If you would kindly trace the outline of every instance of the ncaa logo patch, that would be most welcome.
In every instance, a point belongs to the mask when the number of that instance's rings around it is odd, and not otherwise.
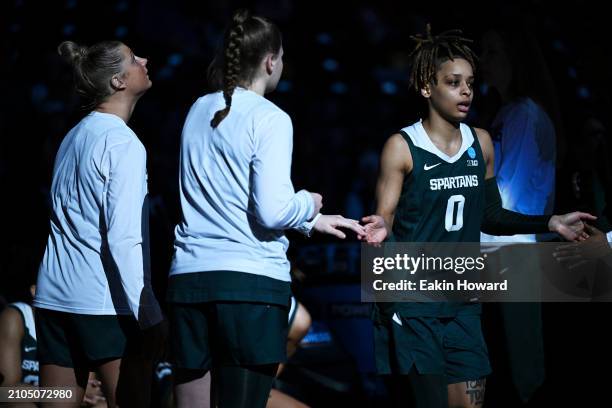
[[[473,147],[469,147],[467,151],[468,154],[471,159],[474,159],[476,157],[476,153],[474,148]]]

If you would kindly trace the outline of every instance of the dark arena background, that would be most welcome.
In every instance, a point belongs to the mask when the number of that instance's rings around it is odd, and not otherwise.
[[[72,87],[72,74],[56,53],[57,44],[67,39],[87,45],[113,38],[127,43],[137,55],[147,58],[152,87],[137,106],[129,124],[147,148],[149,193],[151,201],[150,226],[153,283],[158,299],[164,299],[173,241],[173,230],[180,217],[178,182],[178,155],[182,124],[194,99],[208,92],[205,70],[222,38],[223,28],[234,10],[243,6],[278,23],[283,35],[285,71],[276,91],[267,96],[292,117],[294,132],[292,176],[294,187],[322,193],[325,212],[358,219],[375,211],[374,192],[382,146],[390,134],[420,118],[423,106],[408,84],[410,36],[424,31],[429,22],[434,32],[457,28],[474,41],[473,49],[480,56],[482,35],[491,28],[518,26],[529,41],[538,44],[546,70],[531,75],[535,83],[547,83],[554,94],[555,114],[551,115],[558,135],[556,169],[555,214],[581,209],[605,217],[611,190],[609,140],[612,127],[612,56],[609,15],[602,4],[582,1],[555,2],[535,1],[442,2],[428,1],[249,1],[73,0],[53,1],[3,0],[0,6],[0,108],[0,226],[0,309],[10,302],[28,299],[28,288],[35,280],[49,230],[49,189],[55,155],[62,138],[85,114]],[[320,236],[308,239],[289,231],[294,294],[312,315],[312,326],[274,387],[313,407],[391,407],[384,382],[375,374],[370,304],[360,302],[360,243],[350,234],[344,242]],[[494,372],[487,380],[485,407],[609,406],[612,355],[611,304],[603,303],[543,303],[541,322],[526,321],[519,311],[511,321],[495,303],[484,305],[483,328]],[[479,79],[476,71],[475,97],[467,123],[486,128],[500,102]],[[545,376],[528,402],[521,402],[517,383],[538,382],[543,370],[534,363],[529,335],[542,337]],[[165,366],[159,369],[154,406],[162,406],[171,387],[171,370]],[[536,59],[519,61],[526,68],[535,67]]]

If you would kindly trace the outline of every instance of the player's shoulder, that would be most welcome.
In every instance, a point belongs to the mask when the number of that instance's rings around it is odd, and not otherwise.
[[[22,317],[20,311],[14,307],[8,306],[0,313],[0,325],[1,331],[10,337],[20,338],[23,337],[24,330],[24,326]]]
[[[385,143],[383,150],[383,156],[391,156],[400,159],[400,158],[409,159],[411,158],[411,154],[409,145],[405,137],[405,135],[400,132],[398,132],[390,135]]]
[[[482,128],[474,127],[473,128],[480,142],[486,141],[490,141],[491,139],[491,137],[488,131]]]
[[[493,146],[491,137],[488,131],[484,129],[475,127],[473,128],[478,140],[478,142],[481,147],[485,152],[490,150],[493,149]]]
[[[408,144],[403,133],[400,131],[397,132],[392,134],[387,138],[386,145],[396,148],[408,148]]]
[[[399,132],[397,132],[388,137],[388,138],[384,145],[381,160],[381,166],[384,168],[400,168],[408,172],[412,167],[412,157],[409,146],[403,135]]]

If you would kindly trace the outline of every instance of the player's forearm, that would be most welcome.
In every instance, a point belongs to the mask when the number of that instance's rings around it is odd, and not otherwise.
[[[387,236],[391,235],[394,218],[394,213],[387,212],[385,211],[381,211],[379,208],[376,212],[376,214],[382,217],[385,223],[385,225],[387,232]]]

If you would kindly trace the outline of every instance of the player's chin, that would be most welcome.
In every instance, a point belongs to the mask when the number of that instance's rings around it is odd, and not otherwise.
[[[469,113],[469,111],[468,110],[464,111],[460,110],[456,110],[453,114],[452,116],[454,120],[459,122],[464,121],[467,117]]]
[[[454,123],[458,123],[462,122],[467,118],[468,114],[468,112],[462,112],[458,110],[454,110],[450,112],[447,112],[444,116],[448,121]]]

